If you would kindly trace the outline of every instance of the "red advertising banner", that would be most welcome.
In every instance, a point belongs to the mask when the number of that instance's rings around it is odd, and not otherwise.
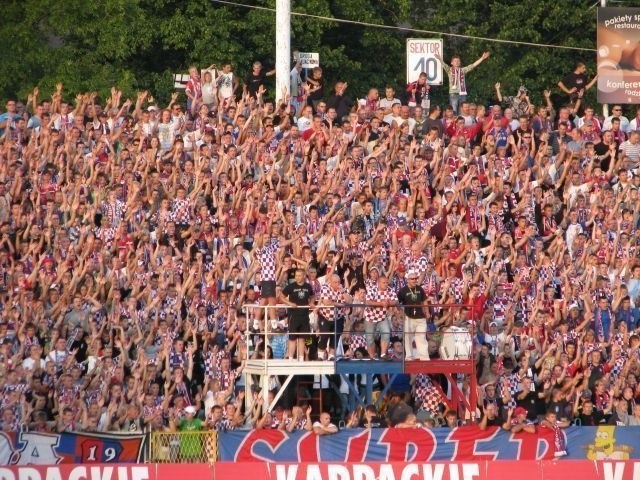
[[[116,464],[76,465],[64,464],[49,466],[36,465],[0,467],[0,480],[220,480],[492,480],[504,478],[515,478],[519,480],[567,480],[571,479],[640,480],[640,461],[599,461],[558,459],[560,460],[526,461],[414,462],[311,463],[223,462],[212,464]]]
[[[174,480],[188,478],[192,480],[213,480],[213,466],[208,464],[113,464],[83,465],[62,464],[50,466],[34,465],[0,467],[0,480]],[[262,478],[269,478],[264,476],[253,479]]]
[[[239,463],[221,462],[214,464],[215,480],[240,479],[263,480],[492,480],[506,478],[517,478],[517,480],[566,480],[570,479],[635,480],[640,479],[640,462],[628,461],[612,461],[608,462],[560,459],[537,461],[502,461],[405,463],[401,462],[333,463],[329,462],[317,463],[277,463],[243,462]]]

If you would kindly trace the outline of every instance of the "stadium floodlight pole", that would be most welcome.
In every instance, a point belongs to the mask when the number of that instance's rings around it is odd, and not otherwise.
[[[290,51],[291,29],[291,0],[276,0],[276,93],[276,100],[280,100],[282,96],[284,87],[286,92],[290,92],[290,72],[291,68],[290,63],[291,58]]]
[[[609,105],[605,103],[605,104],[602,105],[603,115],[605,118],[609,116]],[[600,6],[602,7],[606,7],[607,1],[605,0],[600,0]],[[597,67],[597,58],[596,60],[596,69]]]

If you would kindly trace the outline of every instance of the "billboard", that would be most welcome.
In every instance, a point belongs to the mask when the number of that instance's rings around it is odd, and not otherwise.
[[[612,8],[606,7],[598,9],[597,34],[597,43],[598,103],[608,103],[635,104],[640,103],[640,8]]]
[[[407,76],[407,84],[417,80],[421,72],[425,72],[427,76],[427,83],[430,85],[441,85],[443,82],[443,75],[441,61],[436,56],[442,58],[443,50],[443,43],[441,39],[417,39],[412,38],[407,39],[406,50]]]

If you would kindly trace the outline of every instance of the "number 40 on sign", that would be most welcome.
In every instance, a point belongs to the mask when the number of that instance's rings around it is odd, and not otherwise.
[[[431,85],[441,85],[443,82],[443,78],[441,62],[436,57],[436,55],[442,57],[442,39],[407,39],[406,49],[407,73],[407,83],[416,81],[421,73],[425,72],[427,76],[427,83]]]

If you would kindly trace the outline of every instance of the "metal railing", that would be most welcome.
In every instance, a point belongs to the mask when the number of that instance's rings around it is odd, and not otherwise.
[[[218,456],[218,437],[216,431],[203,430],[185,431],[168,432],[152,431],[150,435],[149,461],[163,463],[211,463],[215,462]]]
[[[277,313],[273,316],[268,313],[273,310],[282,311],[288,315],[288,310],[301,309],[309,310],[312,318],[311,324],[312,330],[307,332],[298,332],[299,335],[322,337],[327,336],[333,336],[333,345],[338,346],[339,338],[345,334],[349,335],[359,333],[366,336],[366,332],[357,332],[347,329],[338,330],[334,327],[333,331],[328,333],[318,331],[314,318],[319,318],[318,309],[336,309],[343,310],[353,308],[383,308],[392,313],[386,317],[398,317],[398,322],[391,325],[391,337],[399,337],[405,346],[412,343],[408,338],[416,333],[404,331],[405,322],[404,307],[411,307],[415,305],[372,306],[365,303],[346,303],[341,305],[323,306],[300,306],[294,307],[283,304],[270,305],[250,304],[244,304],[242,308],[247,317],[248,328],[245,333],[245,342],[249,346],[248,355],[254,355],[256,342],[251,339],[260,338],[265,352],[270,345],[270,337],[274,335],[288,334],[287,330],[282,328],[282,319],[278,317]],[[476,322],[455,327],[455,322],[451,322],[443,327],[433,330],[427,330],[426,335],[431,339],[436,339],[439,353],[442,340],[448,334],[460,336],[465,329],[472,341],[476,336]],[[460,342],[452,342],[439,354],[440,358],[452,360],[457,359],[468,359],[473,357],[473,351],[460,351]],[[429,317],[433,318],[433,311],[439,312],[445,309],[455,311],[461,311],[469,309],[469,305],[459,304],[423,304],[414,306],[430,310]],[[260,328],[255,328],[254,321],[261,321]],[[251,315],[256,311],[261,311],[260,315]],[[405,350],[403,360],[408,356]],[[268,360],[265,354],[261,359]],[[336,360],[342,359],[338,354]]]

